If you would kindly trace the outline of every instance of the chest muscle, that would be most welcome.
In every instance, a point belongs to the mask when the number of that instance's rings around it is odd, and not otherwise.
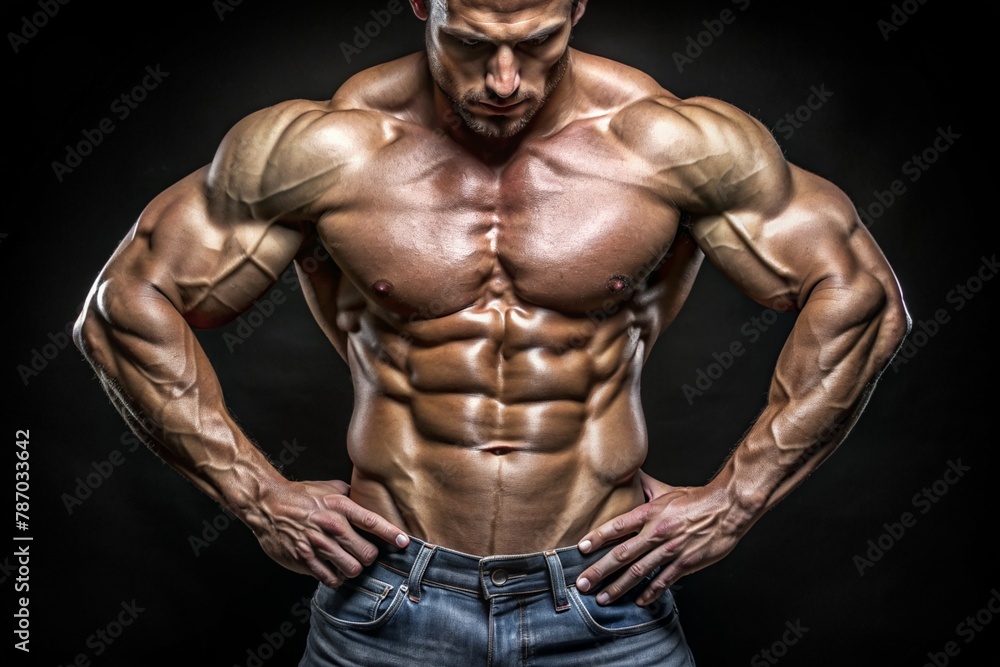
[[[677,229],[677,213],[653,193],[639,167],[593,142],[570,136],[522,151],[502,169],[492,169],[457,151],[406,139],[388,148],[375,164],[367,165],[350,187],[349,203],[333,212],[320,223],[320,236],[349,278],[372,299],[403,317],[434,318],[495,299],[531,304],[567,313],[581,313],[630,296],[665,254]]]

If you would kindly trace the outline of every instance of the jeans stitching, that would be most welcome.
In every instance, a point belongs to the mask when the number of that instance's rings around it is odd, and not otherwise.
[[[312,607],[326,620],[335,627],[343,629],[370,630],[383,625],[391,619],[402,605],[408,588],[406,584],[402,584],[399,588],[388,608],[380,615],[370,621],[350,621],[333,616],[324,610],[314,597],[312,601]],[[377,612],[378,605],[374,608]]]
[[[656,628],[676,622],[678,618],[671,606],[669,612],[658,618],[633,625],[616,628],[612,628],[602,625],[595,619],[591,615],[583,603],[580,593],[572,586],[569,590],[569,594],[577,610],[584,622],[596,632],[612,635],[623,636],[629,636],[642,633]]]

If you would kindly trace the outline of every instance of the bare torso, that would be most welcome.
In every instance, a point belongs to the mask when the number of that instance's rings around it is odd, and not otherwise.
[[[357,400],[347,442],[354,467],[350,498],[421,538],[472,554],[519,553],[573,544],[591,528],[644,502],[635,474],[646,457],[647,439],[639,393],[641,369],[653,342],[682,306],[702,256],[679,230],[679,212],[664,196],[660,176],[635,159],[612,125],[618,111],[645,93],[646,81],[629,79],[630,69],[576,53],[574,75],[589,98],[561,128],[543,136],[529,135],[513,152],[492,164],[473,156],[442,133],[419,122],[420,96],[385,111],[374,106],[361,121],[379,141],[367,140],[365,154],[340,167],[322,196],[338,203],[319,218],[316,232],[340,270],[309,274],[313,312],[351,368]],[[421,68],[418,56],[389,65],[405,72],[381,76],[390,82]],[[607,89],[607,81],[623,81],[618,89]]]
[[[428,50],[358,73],[328,101],[291,100],[247,115],[226,134],[213,160],[152,199],[97,277],[73,337],[132,431],[189,481],[240,517],[275,562],[336,588],[377,558],[376,542],[406,546],[406,532],[440,545],[478,555],[527,552],[576,544],[584,554],[620,538],[627,540],[579,575],[576,586],[616,599],[660,564],[663,568],[638,601],[646,605],[681,577],[722,558],[763,514],[807,477],[842,442],[910,325],[895,276],[846,194],[824,178],[788,163],[767,127],[730,104],[706,97],[678,98],[635,69],[564,47],[585,5],[577,3],[571,21],[556,19],[553,7],[530,3],[498,15],[490,2],[435,17]],[[680,310],[705,257],[745,295],[767,308],[799,311],[774,369],[765,407],[712,479],[703,486],[673,487],[639,471],[648,450],[639,379],[651,347]],[[305,297],[320,326],[352,371],[355,401],[347,442],[354,468],[351,481],[285,479],[226,409],[222,385],[191,328],[224,326],[252,306],[296,256]],[[324,248],[335,261],[307,262]],[[418,18],[430,18],[424,3],[412,3]]]

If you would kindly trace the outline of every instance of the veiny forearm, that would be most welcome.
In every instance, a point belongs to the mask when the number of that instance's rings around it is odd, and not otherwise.
[[[209,496],[241,516],[252,510],[264,487],[281,478],[278,472],[240,429],[226,409],[218,380],[191,328],[167,298],[149,284],[133,280],[112,278],[101,283],[77,324],[75,341],[95,370],[112,402],[136,434],[159,456]]]
[[[891,284],[879,282],[871,274],[860,274],[848,283],[834,278],[816,286],[799,315],[789,338],[778,359],[765,407],[711,484],[727,489],[742,514],[734,518],[739,526],[751,524],[799,484],[836,449],[852,429],[880,375],[899,346],[908,328],[907,315],[897,292]]]

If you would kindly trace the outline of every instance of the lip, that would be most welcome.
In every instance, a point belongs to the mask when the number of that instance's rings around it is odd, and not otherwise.
[[[511,110],[522,104],[526,100],[521,100],[516,102],[499,105],[481,101],[478,104],[489,111],[496,113],[503,113]]]

